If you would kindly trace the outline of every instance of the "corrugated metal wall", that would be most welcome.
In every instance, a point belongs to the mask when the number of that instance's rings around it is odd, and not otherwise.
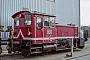
[[[59,22],[61,24],[66,24],[73,23],[77,25],[78,27],[80,23],[78,22],[80,21],[79,18],[79,6],[80,8],[79,4],[80,2],[79,1],[81,0],[55,0],[55,2],[51,2],[46,0],[0,0],[0,5],[1,9],[0,7],[1,13],[0,11],[1,16],[0,20],[1,18],[1,24],[5,26],[4,30],[5,28],[6,30],[6,26],[11,25],[13,25],[13,19],[11,17],[13,13],[14,15],[14,13],[19,11],[23,9],[24,8],[29,8],[30,11],[36,11],[49,14],[53,14],[57,16],[57,22]]]
[[[1,0],[0,1],[0,25],[1,23]]]
[[[57,10],[56,9],[57,21],[60,22],[62,24],[74,23],[78,25],[79,27],[79,0],[60,0],[55,2],[58,4],[56,4],[56,8]]]

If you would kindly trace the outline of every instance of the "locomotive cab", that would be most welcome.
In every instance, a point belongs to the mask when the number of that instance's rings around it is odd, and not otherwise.
[[[12,16],[14,19],[14,36],[15,40],[16,38],[20,40],[32,40],[33,45],[34,44],[39,43],[55,43],[55,39],[52,38],[56,37],[56,32],[55,21],[55,17],[57,16],[48,15],[40,13],[35,13],[37,12],[32,13],[28,11],[21,11],[16,13]]]
[[[23,49],[27,49],[23,52],[28,52],[26,51],[30,52],[29,54],[37,53],[41,53],[43,49],[44,50],[48,50],[50,47],[51,51],[53,48],[55,51],[56,47],[55,42],[56,42],[55,38],[57,34],[56,34],[55,19],[56,16],[48,15],[40,13],[32,12],[34,13],[32,13],[28,11],[21,11],[16,13],[11,17],[14,18],[14,35],[13,39],[17,40],[19,41],[19,45],[15,44],[17,45],[14,45],[14,49],[12,50],[16,51],[14,50],[19,51],[21,50],[22,53]],[[15,49],[15,47],[17,48],[18,46],[18,49]]]
[[[21,11],[16,13],[12,16],[14,19],[14,38],[20,39],[21,40],[25,38],[26,37],[31,37],[31,33],[32,27],[31,27],[34,23],[32,22],[35,22],[31,19],[33,19],[32,15],[33,16],[29,11]]]
[[[51,39],[54,37],[56,37],[56,33],[55,22],[55,16],[48,15],[40,13],[34,13],[33,12],[36,23],[36,29],[35,36],[36,40],[32,41],[34,45],[34,43],[55,43],[55,39]]]

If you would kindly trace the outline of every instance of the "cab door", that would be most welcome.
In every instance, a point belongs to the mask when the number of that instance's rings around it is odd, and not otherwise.
[[[55,41],[56,43],[55,38],[57,34],[56,34],[55,21],[55,17],[45,16],[44,17],[44,29],[43,27],[44,31],[43,33],[45,40],[44,38],[43,43],[55,43]]]
[[[35,15],[36,25],[36,33],[35,37],[39,40],[36,40],[36,43],[42,43],[42,39],[43,35],[42,30],[43,20],[43,16],[41,15]]]

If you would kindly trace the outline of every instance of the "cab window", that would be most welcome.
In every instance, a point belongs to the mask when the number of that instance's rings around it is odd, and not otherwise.
[[[37,17],[36,20],[36,27],[37,29],[41,29],[41,22],[42,18],[41,17]]]
[[[31,15],[30,14],[26,14],[25,17],[25,25],[31,25]]]
[[[49,27],[49,17],[48,16],[44,16],[44,26]]]
[[[17,16],[14,20],[15,26],[19,26],[19,18],[21,17]]]
[[[50,26],[50,27],[54,27],[55,25],[55,18],[54,17],[50,17],[50,22],[49,20]]]

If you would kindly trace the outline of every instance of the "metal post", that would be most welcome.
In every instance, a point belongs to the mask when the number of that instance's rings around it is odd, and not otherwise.
[[[0,49],[1,47],[1,31],[0,33]]]
[[[0,25],[0,55],[2,53],[1,42],[2,38],[1,40],[1,32],[3,31],[3,27],[5,26]]]
[[[71,58],[73,55],[73,39],[72,37],[71,44]]]

